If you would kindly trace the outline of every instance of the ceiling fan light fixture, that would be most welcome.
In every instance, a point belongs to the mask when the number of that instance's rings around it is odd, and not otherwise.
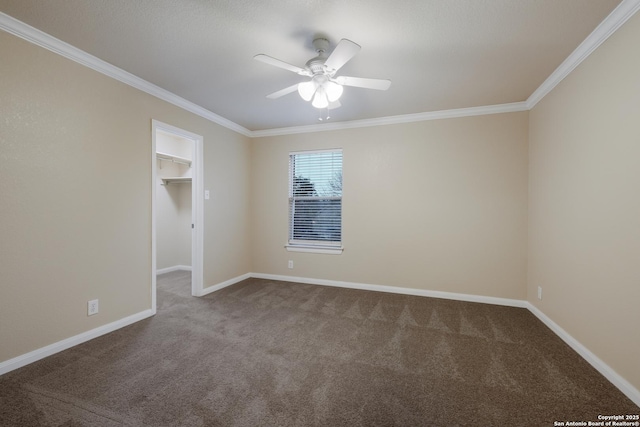
[[[341,96],[343,92],[343,86],[335,82],[331,81],[327,81],[323,86],[326,92],[327,97],[329,102],[334,102],[338,100]]]
[[[316,108],[320,109],[327,108],[329,105],[329,100],[327,99],[327,95],[323,87],[322,86],[317,89],[317,90],[313,99],[312,105]]]
[[[298,84],[298,91],[301,97],[306,101],[311,101],[312,98],[318,87],[315,81],[311,80],[312,81],[303,82]]]

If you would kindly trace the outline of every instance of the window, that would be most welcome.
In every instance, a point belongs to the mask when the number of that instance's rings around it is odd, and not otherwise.
[[[341,253],[342,249],[342,150],[327,150],[290,153],[289,164],[289,238],[287,249],[291,250],[330,253]]]

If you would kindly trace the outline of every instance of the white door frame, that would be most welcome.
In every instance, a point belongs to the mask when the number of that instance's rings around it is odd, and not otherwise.
[[[156,312],[156,213],[156,182],[157,178],[156,137],[157,131],[163,131],[192,141],[192,220],[192,295],[200,297],[203,293],[204,211],[203,201],[204,189],[203,180],[203,137],[194,133],[152,119],[152,142],[151,157],[152,165],[151,169],[152,195],[152,260],[151,264],[152,292],[151,299],[153,312]]]

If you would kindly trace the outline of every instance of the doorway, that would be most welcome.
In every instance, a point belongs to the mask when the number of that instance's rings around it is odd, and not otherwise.
[[[185,130],[152,119],[152,275],[152,311],[156,313],[157,301],[156,274],[177,270],[191,270],[191,296],[202,296],[203,270],[203,206],[202,202],[203,174],[202,162],[203,146],[203,137]]]

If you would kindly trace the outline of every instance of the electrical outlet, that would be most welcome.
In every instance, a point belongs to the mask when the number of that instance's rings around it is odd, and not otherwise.
[[[542,287],[538,286],[538,295],[537,295],[539,300],[542,300]]]
[[[288,267],[289,269],[293,269],[294,268],[293,264],[293,260],[289,260],[288,263]]]
[[[99,300],[97,299],[93,300],[88,301],[88,316],[94,315],[98,313],[99,311]]]

